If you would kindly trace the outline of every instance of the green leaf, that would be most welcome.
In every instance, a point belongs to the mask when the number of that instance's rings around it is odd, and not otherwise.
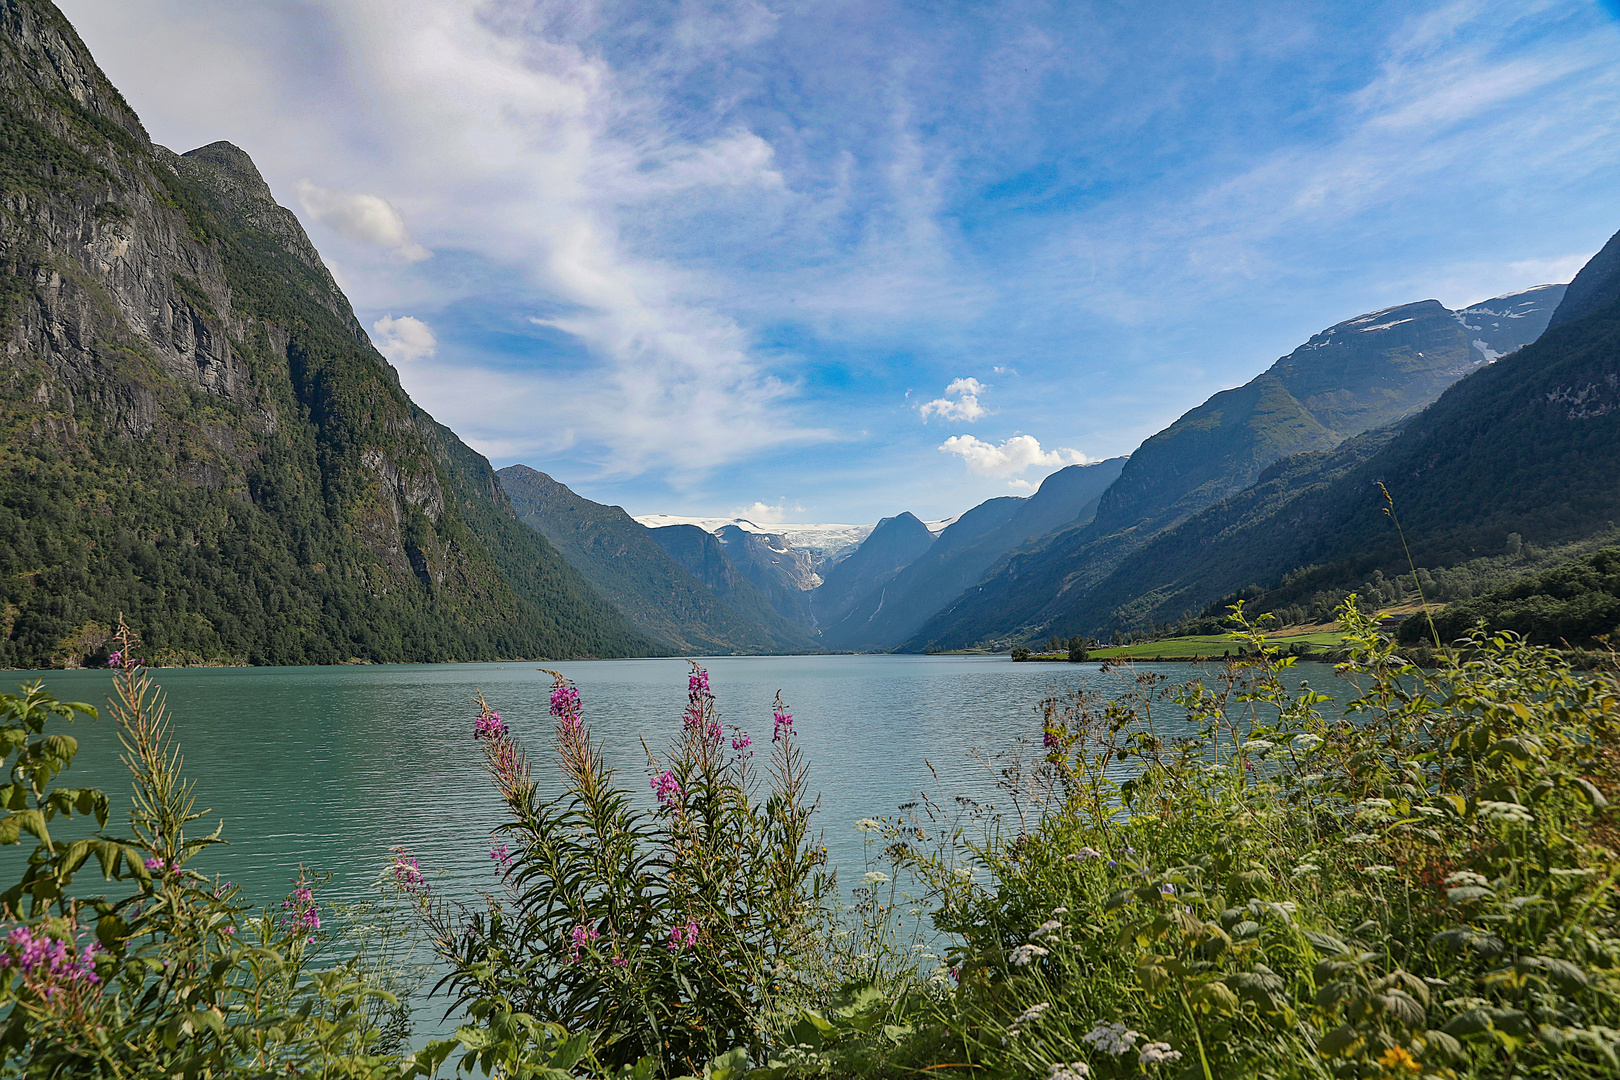
[[[1343,1024],[1326,1034],[1317,1044],[1318,1053],[1326,1057],[1349,1056],[1363,1044],[1363,1037],[1353,1024]]]

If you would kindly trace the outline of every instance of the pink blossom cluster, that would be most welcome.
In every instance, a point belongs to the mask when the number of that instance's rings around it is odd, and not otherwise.
[[[498,713],[486,706],[475,721],[474,734],[475,739],[500,740],[507,736],[508,730]]]
[[[690,920],[683,926],[672,926],[669,930],[669,942],[665,947],[671,951],[678,951],[695,945],[698,934],[698,928],[695,922]]]
[[[713,714],[712,704],[714,697],[710,689],[708,673],[704,668],[695,667],[689,678],[689,703],[683,717],[685,728],[689,731],[700,731],[711,744],[718,745],[723,735],[723,729]]]
[[[732,748],[736,751],[741,751],[746,749],[751,746],[751,740],[747,733],[739,731],[732,739]]]
[[[773,710],[774,727],[773,742],[781,741],[792,736],[794,732],[792,715],[780,706]]]
[[[600,936],[599,932],[592,926],[581,924],[572,928],[570,935],[572,946],[569,959],[569,963],[578,963],[581,956],[581,950],[597,940]]]
[[[9,932],[0,951],[0,969],[17,969],[43,997],[49,999],[57,991],[77,984],[96,985],[101,981],[94,968],[94,962],[100,947],[93,941],[78,950],[68,939],[52,937],[42,931],[37,934],[27,926],[18,925]]]
[[[144,858],[144,866],[149,872],[156,873],[161,873],[168,867],[164,859],[155,855]]]
[[[504,869],[510,869],[515,856],[509,849],[505,842],[491,847],[489,854],[491,859],[496,862]]]
[[[670,770],[666,770],[661,774],[650,779],[649,783],[661,805],[673,805],[678,802],[683,792],[679,782]]]
[[[283,908],[288,909],[289,914],[281,920],[282,928],[299,933],[309,933],[308,941],[312,943],[315,939],[312,932],[321,928],[321,921],[318,907],[315,903],[312,890],[306,886],[300,885],[289,898],[283,901]]]
[[[405,892],[416,894],[426,894],[430,887],[419,867],[418,860],[402,846],[396,846],[391,849],[394,854],[394,862],[391,871],[395,884]],[[316,926],[320,925],[317,918]]]
[[[566,734],[578,733],[581,723],[581,704],[579,691],[575,687],[559,681],[553,689],[550,700],[550,710],[560,729]]]

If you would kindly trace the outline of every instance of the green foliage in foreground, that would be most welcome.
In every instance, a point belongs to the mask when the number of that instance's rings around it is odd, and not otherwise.
[[[1465,634],[1481,621],[1489,631],[1511,630],[1538,644],[1586,646],[1620,632],[1620,548],[1610,547],[1568,562],[1472,600],[1451,606],[1433,619],[1443,641]],[[1428,631],[1426,627],[1402,627],[1402,642],[1419,641],[1419,631]]]
[[[469,1019],[454,1038],[408,1056],[385,1034],[392,997],[366,958],[310,960],[301,899],[290,922],[256,919],[183,867],[192,850],[216,838],[186,838],[189,803],[145,676],[122,671],[120,716],[138,788],[132,838],[64,843],[42,831],[69,811],[105,819],[104,800],[49,785],[74,748],[44,728],[73,709],[36,691],[3,701],[11,774],[0,838],[35,835],[29,907],[4,943],[7,1075],[423,1076],[446,1072],[519,1078],[702,1076],[709,1080],[939,1076],[968,1077],[1380,1078],[1613,1077],[1620,1069],[1620,868],[1613,809],[1620,688],[1615,672],[1578,673],[1557,653],[1499,633],[1417,670],[1350,600],[1340,611],[1353,656],[1338,669],[1362,689],[1341,719],[1321,715],[1327,698],[1292,679],[1291,662],[1250,625],[1239,636],[1247,654],[1214,679],[1178,686],[1151,672],[1129,675],[1120,694],[1053,697],[1043,703],[1044,758],[1004,764],[1005,813],[948,811],[928,798],[894,818],[861,822],[886,870],[866,874],[851,912],[831,909],[784,711],[766,784],[754,778],[741,731],[725,739],[699,671],[681,733],[651,766],[659,810],[637,812],[600,762],[573,690],[560,680],[552,700],[565,796],[539,804],[528,758],[487,706],[476,728],[512,817],[500,836],[505,889],[477,913],[429,903],[417,867],[402,852],[392,877],[425,924]],[[56,886],[92,857],[136,890],[126,901],[72,904]],[[75,942],[62,965],[23,971],[21,939]],[[103,951],[76,945],[90,914]]]

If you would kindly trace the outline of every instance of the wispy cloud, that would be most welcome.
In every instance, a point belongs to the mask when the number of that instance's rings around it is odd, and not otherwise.
[[[435,355],[437,340],[430,327],[425,323],[411,316],[394,317],[389,315],[376,321],[372,328],[375,335],[374,342],[379,351],[395,362],[411,363]]]

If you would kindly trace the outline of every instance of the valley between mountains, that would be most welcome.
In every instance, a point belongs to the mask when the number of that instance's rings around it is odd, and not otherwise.
[[[247,153],[225,141],[178,153],[156,144],[58,11],[30,0],[0,0],[0,199],[0,427],[0,663],[17,668],[104,663],[115,621],[129,619],[159,662],[276,664],[1003,648],[1078,635],[1103,638],[1211,628],[1235,598],[1294,623],[1320,622],[1347,589],[1392,604],[1426,581],[1438,602],[1462,602],[1620,540],[1620,236],[1567,284],[1540,284],[1451,311],[1431,298],[1345,318],[1172,422],[1129,455],[1053,471],[1029,497],[993,498],[944,521],[923,521],[902,507],[874,524],[791,524],[630,514],[583,498],[536,466],[492,466],[409,398],[293,214],[278,203]],[[1386,510],[1386,489],[1406,529],[1405,548]]]

